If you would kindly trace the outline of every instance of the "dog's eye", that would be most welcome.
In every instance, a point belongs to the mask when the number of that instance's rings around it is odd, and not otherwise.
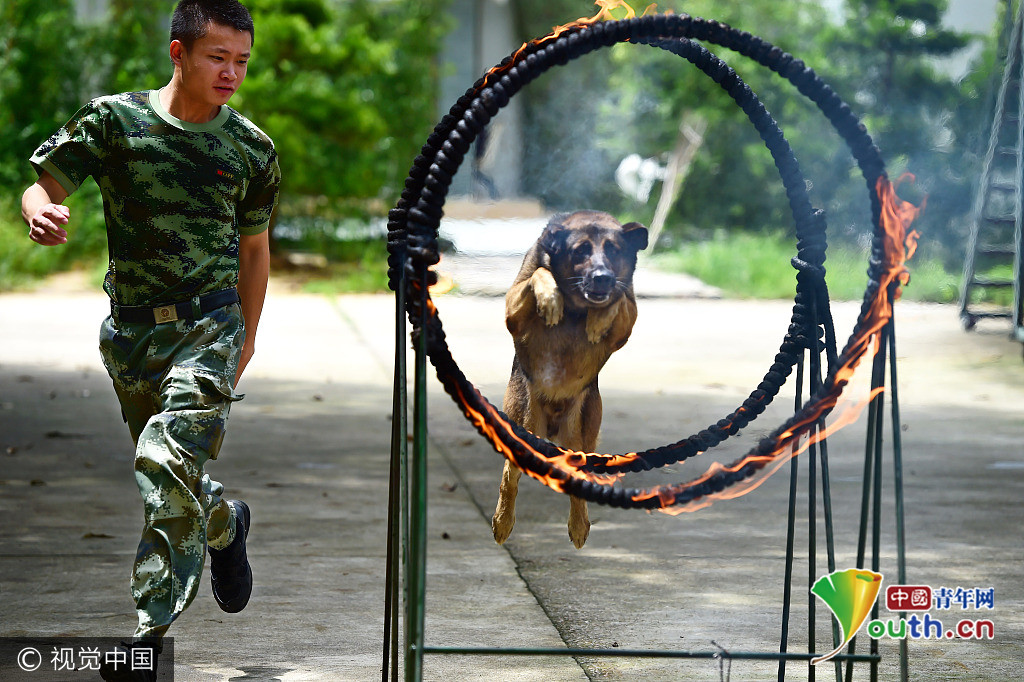
[[[619,255],[620,251],[619,247],[615,243],[611,242],[606,242],[604,246],[604,252],[606,257],[610,259],[614,259]]]
[[[574,263],[580,263],[588,258],[591,254],[591,246],[589,242],[584,242],[574,247],[571,252],[571,258]]]

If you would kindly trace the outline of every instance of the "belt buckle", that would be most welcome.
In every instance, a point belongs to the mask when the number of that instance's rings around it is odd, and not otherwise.
[[[177,313],[176,306],[173,304],[154,308],[153,311],[156,324],[160,324],[179,320]]]

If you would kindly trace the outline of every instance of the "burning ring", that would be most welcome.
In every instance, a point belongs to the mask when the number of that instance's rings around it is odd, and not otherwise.
[[[529,475],[557,490],[611,506],[679,511],[684,507],[703,506],[724,490],[738,484],[757,485],[757,472],[772,472],[834,405],[876,332],[891,317],[891,303],[903,275],[903,235],[913,212],[896,199],[877,148],[850,108],[804,63],[757,37],[716,22],[680,13],[601,22],[581,20],[529,43],[494,67],[460,98],[436,126],[410,170],[401,199],[389,215],[389,276],[391,288],[406,287],[407,311],[416,335],[426,334],[427,352],[442,384],[477,430],[501,453]],[[725,89],[755,125],[773,156],[793,211],[797,240],[797,289],[791,327],[763,381],[734,412],[701,432],[671,445],[638,453],[607,455],[566,451],[512,423],[480,393],[458,368],[445,342],[440,319],[426,289],[434,275],[429,266],[438,263],[437,231],[450,181],[476,137],[513,95],[544,71],[602,47],[625,41],[650,44],[673,52],[689,60]],[[868,185],[875,230],[863,308],[844,351],[837,355],[822,272],[826,245],[824,214],[811,206],[799,166],[781,130],[746,84],[726,64],[690,38],[702,40],[737,51],[786,78],[819,107],[851,149]],[[677,462],[717,445],[761,414],[786,381],[804,348],[820,351],[824,335],[829,352],[829,374],[803,407],[743,457],[730,465],[716,465],[691,482],[640,489],[611,486],[615,476]]]

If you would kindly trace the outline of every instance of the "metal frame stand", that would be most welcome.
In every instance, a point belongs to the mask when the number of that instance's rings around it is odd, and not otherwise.
[[[395,386],[384,633],[383,679],[422,680],[424,654],[576,655],[779,660],[782,680],[786,661],[810,660],[816,655],[787,652],[796,502],[796,463],[792,472],[783,638],[779,653],[562,649],[512,649],[427,646],[424,635],[426,574],[427,446],[426,369],[428,354],[442,384],[480,433],[525,470],[537,474],[550,469],[558,448],[510,423],[461,374],[444,341],[444,334],[427,292],[432,273],[427,269],[437,258],[437,231],[451,179],[476,136],[519,89],[550,67],[560,65],[596,49],[625,41],[648,44],[683,56],[721,86],[752,121],[772,153],[793,209],[798,252],[792,263],[799,273],[793,321],[774,363],[759,386],[730,416],[679,442],[614,463],[612,455],[584,454],[589,471],[622,471],[677,462],[703,452],[743,428],[769,404],[799,360],[801,348],[811,348],[810,397],[791,417],[731,470],[679,486],[659,486],[659,494],[601,484],[560,469],[569,478],[559,490],[589,500],[623,507],[652,509],[670,504],[660,493],[671,495],[671,505],[686,504],[755,475],[767,460],[779,455],[773,444],[799,440],[834,404],[842,389],[832,365],[851,371],[867,349],[868,315],[885,325],[874,306],[888,293],[890,304],[895,290],[881,291],[883,277],[891,282],[892,268],[902,266],[885,253],[882,221],[883,193],[892,193],[879,152],[851,109],[803,62],[751,34],[690,15],[660,14],[615,21],[582,21],[527,44],[478,80],[440,121],[414,162],[397,206],[389,214],[389,284],[397,293]],[[818,106],[851,150],[868,185],[876,229],[864,304],[849,343],[837,357],[824,280],[825,219],[806,195],[806,183],[781,130],[751,90],[730,67],[693,40],[724,46],[748,57],[785,78]],[[869,501],[874,500],[873,564],[879,563],[881,479],[882,403],[879,397],[872,404],[865,468],[859,564],[864,562]],[[830,568],[834,562],[827,452],[822,440],[803,458],[809,461],[809,576],[815,578],[818,461],[819,452]],[[407,381],[405,356],[406,326],[403,310],[411,316],[415,349],[412,458],[409,462]],[[883,330],[873,333],[877,350],[873,384],[883,385],[886,351],[893,343],[891,318]],[[880,658],[874,645],[870,654],[842,653],[834,659],[847,662],[848,678],[854,661],[871,662],[874,679]],[[821,381],[819,330],[826,337],[830,376]],[[902,491],[897,498],[902,581]],[[814,602],[809,594],[810,646],[814,648]],[[398,638],[398,594],[402,592],[403,639]],[[805,322],[803,308],[810,306],[821,319]],[[898,444],[898,412],[894,416],[894,444]],[[811,339],[795,338],[813,329]],[[403,671],[399,673],[399,651],[403,654]]]

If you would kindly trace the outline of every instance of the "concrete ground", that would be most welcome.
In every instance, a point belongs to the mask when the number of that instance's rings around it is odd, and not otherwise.
[[[249,550],[256,581],[252,602],[242,614],[228,615],[217,609],[205,582],[196,601],[175,626],[177,680],[380,680],[394,317],[393,300],[386,296],[313,297],[273,290],[261,322],[256,356],[239,389],[248,395],[233,410],[226,447],[208,472],[254,510]],[[568,500],[524,478],[517,525],[505,547],[495,546],[488,528],[502,462],[462,418],[431,376],[428,534],[427,643],[432,645],[609,647],[772,652],[779,647],[789,469],[785,469],[747,496],[676,517],[591,506],[593,529],[585,549],[574,550],[564,530]],[[0,296],[0,636],[129,636],[135,623],[126,582],[138,537],[141,507],[131,472],[132,447],[94,344],[106,304],[102,295],[62,290]],[[1024,678],[1024,548],[1020,530],[1024,515],[1024,369],[1020,349],[997,324],[965,334],[951,306],[900,304],[897,313],[900,401],[907,495],[908,583],[938,587],[995,588],[992,611],[931,611],[933,617],[993,620],[995,639],[910,642],[912,679],[1014,680]],[[623,452],[674,442],[727,414],[761,380],[788,325],[788,303],[699,299],[642,299],[633,338],[608,364],[601,379],[605,410],[602,451]],[[720,680],[720,662],[705,660],[427,656],[424,679],[434,680]],[[499,298],[448,295],[437,299],[454,357],[493,402],[499,403],[513,354]],[[854,565],[865,435],[865,418],[829,439],[838,568]],[[823,526],[817,522],[818,559],[812,567],[807,560],[808,525],[804,495],[796,525],[797,554],[790,650],[807,651],[807,579],[826,574]],[[768,413],[712,458],[731,461],[792,411],[793,389],[788,385]],[[896,581],[891,463],[887,449],[881,568],[888,584]],[[704,470],[712,456],[626,481],[631,484],[686,481]],[[734,660],[732,680],[776,679],[777,664]],[[829,613],[817,604],[816,651],[830,650]],[[896,679],[896,645],[882,640],[882,679]],[[858,306],[836,304],[837,329],[845,340]],[[808,679],[807,665],[792,663],[786,679]],[[806,464],[800,466],[800,493],[806,490]]]

